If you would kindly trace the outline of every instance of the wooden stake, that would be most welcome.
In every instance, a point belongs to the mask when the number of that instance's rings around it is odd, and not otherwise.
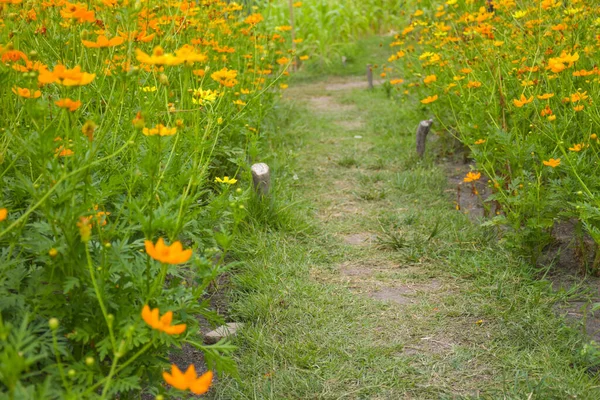
[[[373,77],[372,66],[371,64],[367,64],[367,75],[368,85],[368,89],[372,89],[374,88],[373,83]]]
[[[293,62],[292,71],[297,71],[298,67],[298,61],[296,53],[295,32],[294,12],[293,1],[294,0],[289,0],[290,25],[291,27],[291,38],[292,42]]]
[[[420,121],[416,134],[416,148],[418,156],[422,158],[425,152],[426,142],[426,138],[430,130],[433,123],[433,119],[428,119],[430,120]]]
[[[264,196],[268,196],[270,189],[270,170],[267,164],[263,163],[258,163],[251,166],[251,170],[253,179],[253,184],[256,191],[259,195]]]

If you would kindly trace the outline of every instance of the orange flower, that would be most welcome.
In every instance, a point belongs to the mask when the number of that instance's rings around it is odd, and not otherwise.
[[[175,335],[180,334],[184,332],[186,328],[186,324],[171,325],[173,315],[172,311],[169,311],[159,318],[159,308],[151,309],[148,305],[144,305],[141,315],[143,319],[148,325],[154,329],[164,332],[170,335]]]
[[[480,139],[474,142],[475,145],[483,144],[487,141],[484,139]]]
[[[579,102],[579,101],[587,99],[589,96],[587,95],[587,91],[583,92],[577,92],[571,95],[570,100],[572,102]]]
[[[192,253],[192,249],[184,250],[183,251],[181,242],[177,241],[170,246],[165,245],[164,240],[160,237],[155,245],[149,240],[145,240],[145,248],[147,253],[154,259],[163,263],[174,264],[179,264],[187,262],[191,257]]]
[[[467,85],[467,88],[476,88],[481,87],[482,83],[478,81],[469,81]]]
[[[16,86],[12,88],[12,92],[20,97],[27,98],[39,98],[41,95],[41,91],[37,90],[33,92],[30,89],[17,87]]]
[[[515,106],[520,108],[521,107],[526,104],[531,103],[533,100],[533,96],[531,96],[528,100],[522,93],[520,99],[513,99],[513,102]]]
[[[548,93],[541,95],[537,95],[537,98],[541,100],[546,100],[553,97],[554,95],[554,93]]]
[[[582,150],[584,148],[584,144],[582,143],[577,143],[579,144],[574,144],[573,146],[568,149],[571,151],[578,152]]]
[[[203,394],[207,392],[211,384],[213,374],[210,370],[199,377],[197,377],[194,365],[192,364],[189,366],[185,373],[182,373],[177,366],[173,363],[171,375],[166,371],[162,373],[164,380],[170,385],[180,390],[185,390],[189,389],[193,394]]]
[[[6,208],[1,208],[0,211],[0,222],[5,220],[7,217],[8,212]]]
[[[238,82],[236,78],[237,76],[237,70],[230,70],[226,67],[222,69],[211,74],[211,78],[216,81],[222,85],[227,87],[231,87],[235,86]]]
[[[96,42],[86,40],[82,40],[83,46],[90,48],[97,48],[112,47],[120,45],[124,42],[124,38],[119,36],[109,39],[103,35],[99,35]]]
[[[43,84],[56,83],[66,86],[79,86],[88,84],[94,80],[96,75],[88,73],[82,72],[80,67],[78,66],[72,69],[68,69],[62,64],[55,65],[54,71],[50,71],[46,68],[40,69],[38,77],[38,82]]]
[[[71,99],[67,98],[65,99],[61,99],[55,102],[55,104],[59,107],[67,109],[72,112],[78,109],[81,105],[81,101],[75,101]]]
[[[429,96],[424,99],[421,100],[421,103],[424,104],[428,104],[433,102],[437,100],[438,99],[438,95],[432,95],[434,96]]]
[[[560,157],[559,159],[555,159],[551,158],[547,161],[543,161],[543,165],[552,167],[553,168],[558,167],[556,166],[560,165]]]
[[[429,83],[437,81],[437,79],[436,75],[429,75],[424,78],[424,82],[425,84],[429,84]]]
[[[466,182],[473,182],[479,180],[481,177],[481,173],[479,172],[468,172],[466,176],[464,177],[463,181]]]

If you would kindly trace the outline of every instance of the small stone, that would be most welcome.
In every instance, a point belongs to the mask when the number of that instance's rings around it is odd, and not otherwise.
[[[227,323],[208,333],[204,337],[204,342],[211,344],[216,343],[224,338],[229,338],[235,336],[237,332],[237,330],[242,328],[244,324],[242,323]]]

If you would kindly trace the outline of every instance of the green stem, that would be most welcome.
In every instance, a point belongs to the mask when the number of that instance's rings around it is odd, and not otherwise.
[[[102,299],[101,295],[95,276],[93,269],[92,261],[87,241],[85,244],[86,255],[88,267],[90,275],[95,292],[97,298],[105,320],[107,324],[114,353],[117,353],[116,341],[115,338],[112,325],[112,321],[109,321],[108,313],[105,305]]]
[[[16,220],[0,233],[0,239],[9,232],[16,226],[23,222],[34,211],[41,206],[60,185],[63,182],[69,178],[89,168],[102,163],[116,156],[123,151],[129,146],[129,142],[134,140],[136,134],[134,133],[123,146],[114,153],[99,159],[87,165],[74,170],[71,172],[61,177],[46,193],[37,203],[31,207]]]

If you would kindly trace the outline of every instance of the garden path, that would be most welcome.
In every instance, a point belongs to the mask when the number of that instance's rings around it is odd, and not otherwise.
[[[454,208],[456,181],[448,179],[447,169],[430,158],[415,159],[414,134],[419,120],[429,117],[414,107],[414,99],[403,104],[389,100],[381,86],[370,92],[358,78],[329,78],[322,81],[291,85],[280,104],[264,160],[272,167],[273,191],[270,203],[249,207],[253,231],[237,249],[244,266],[231,276],[230,318],[246,324],[234,342],[239,346],[236,356],[242,380],[221,379],[213,395],[220,399],[337,399],[566,398],[565,393],[588,399],[600,399],[600,388],[578,358],[583,338],[556,316],[554,305],[565,296],[554,292],[528,267],[497,243],[497,237]]]

